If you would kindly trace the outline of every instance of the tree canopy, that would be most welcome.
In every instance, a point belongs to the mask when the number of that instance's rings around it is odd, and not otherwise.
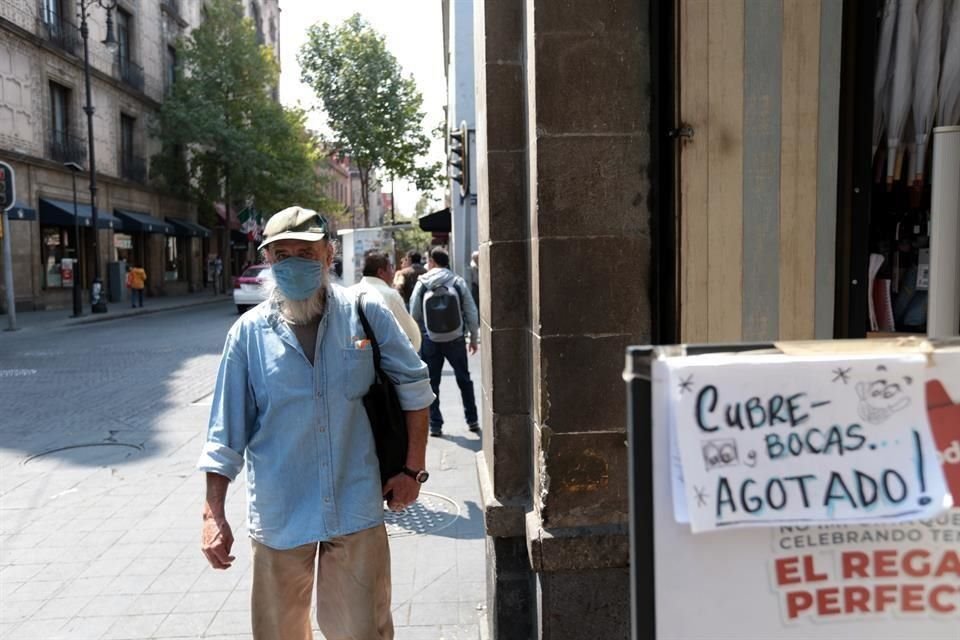
[[[369,185],[375,172],[381,170],[393,177],[413,180],[419,189],[429,189],[439,182],[440,164],[419,164],[429,150],[430,140],[423,127],[422,97],[412,76],[404,74],[394,55],[387,49],[385,41],[359,14],[355,14],[338,27],[325,23],[309,27],[307,41],[298,54],[302,81],[312,87],[323,106],[332,135],[325,143],[335,152],[348,157],[360,173],[362,200],[365,224],[369,225]]]
[[[295,203],[319,209],[323,208],[315,166],[318,155],[317,142],[305,126],[305,115],[301,110],[286,109],[272,98],[280,73],[270,47],[259,45],[252,21],[244,18],[240,0],[213,0],[206,4],[206,19],[179,44],[177,77],[153,124],[153,134],[162,142],[163,151],[152,160],[152,173],[177,194],[197,201],[203,210],[210,212],[214,201],[225,200],[243,205],[251,200],[260,211],[272,212]]]

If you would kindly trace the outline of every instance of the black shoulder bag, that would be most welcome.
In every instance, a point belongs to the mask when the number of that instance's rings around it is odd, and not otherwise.
[[[377,339],[363,311],[364,293],[357,297],[357,311],[367,339],[371,342],[374,357],[375,379],[364,398],[363,402],[373,433],[379,463],[381,482],[382,486],[392,477],[403,472],[408,450],[408,436],[405,417],[395,387],[381,369],[381,355]]]

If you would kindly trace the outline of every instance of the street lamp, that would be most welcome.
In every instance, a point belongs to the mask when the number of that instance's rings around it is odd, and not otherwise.
[[[82,316],[82,304],[79,277],[80,269],[80,232],[78,211],[77,196],[76,175],[84,169],[76,162],[66,162],[65,165],[71,172],[73,191],[73,198],[75,226],[75,237],[74,241],[75,253],[75,257],[73,271],[73,316],[75,318]]]
[[[84,51],[84,73],[86,96],[85,112],[87,116],[91,205],[91,214],[93,230],[94,276],[91,291],[91,309],[93,313],[106,313],[107,309],[101,277],[101,264],[98,244],[99,222],[96,197],[97,188],[96,181],[95,147],[93,125],[94,108],[92,102],[88,38],[89,38],[88,16],[90,8],[95,4],[106,10],[107,34],[103,43],[111,52],[116,50],[118,43],[114,36],[112,13],[117,5],[117,0],[78,0],[78,10],[80,21],[80,29]]]

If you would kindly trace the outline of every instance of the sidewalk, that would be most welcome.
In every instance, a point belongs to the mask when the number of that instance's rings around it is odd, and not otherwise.
[[[9,325],[9,320],[6,315],[0,315],[0,337],[16,335],[22,331],[41,329],[53,329],[106,321],[179,309],[198,305],[218,303],[232,303],[232,296],[224,294],[215,295],[209,290],[178,296],[145,298],[143,308],[131,308],[128,301],[108,303],[108,312],[101,314],[91,314],[89,303],[84,305],[82,317],[72,318],[72,308],[29,312],[17,312],[16,323],[18,331],[14,332],[5,331]]]
[[[236,538],[234,567],[224,572],[210,569],[199,550],[200,512],[204,478],[193,470],[205,434],[215,362],[200,385],[196,373],[177,372],[194,400],[173,402],[149,418],[141,449],[87,447],[26,461],[16,449],[0,451],[0,638],[15,640],[169,640],[184,638],[251,640],[249,599],[251,551],[245,524],[245,486],[241,478],[231,485],[226,510]],[[431,476],[418,502],[401,515],[387,514],[391,547],[395,640],[478,640],[485,603],[484,529],[475,461],[481,438],[467,431],[453,373],[447,369],[440,390],[446,421],[444,438],[429,438],[427,464]],[[51,444],[42,433],[23,434],[22,451],[75,444],[78,440],[66,430]],[[470,358],[473,381],[480,386],[480,355]],[[109,442],[133,442],[134,432],[111,433]]]

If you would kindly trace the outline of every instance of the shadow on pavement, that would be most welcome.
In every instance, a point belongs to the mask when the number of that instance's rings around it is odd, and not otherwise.
[[[445,432],[442,438],[461,447],[474,452],[479,452],[482,447],[482,440],[479,434],[467,436],[461,435],[450,435]]]
[[[464,540],[471,539],[480,539],[485,537],[485,530],[483,518],[483,512],[475,501],[468,501],[464,503],[466,507],[466,511],[450,526],[428,534],[433,536]]]

